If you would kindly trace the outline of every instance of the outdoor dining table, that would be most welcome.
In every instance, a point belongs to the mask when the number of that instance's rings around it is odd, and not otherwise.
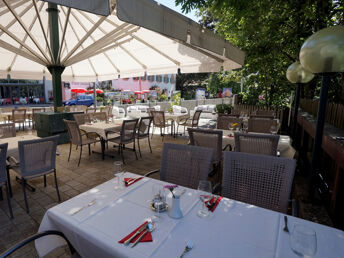
[[[117,120],[113,122],[106,122],[88,123],[80,125],[78,127],[88,133],[97,133],[100,137],[101,142],[102,158],[103,160],[105,157],[105,145],[107,138],[106,133],[109,131],[117,131],[119,134],[122,126],[122,120]]]
[[[153,242],[141,242],[133,248],[118,242],[149,218],[156,214],[150,209],[149,204],[153,196],[152,189],[154,185],[167,183],[149,178],[144,178],[134,184],[120,189],[115,189],[115,179],[110,180],[94,188],[52,208],[47,211],[40,225],[39,232],[50,230],[57,230],[63,233],[82,257],[180,257],[188,240],[194,243],[192,250],[184,257],[296,257],[289,245],[289,233],[284,232],[284,214],[229,199],[223,198],[213,213],[207,218],[199,218],[196,212],[200,209],[199,192],[194,189],[179,187],[174,190],[187,190],[180,198],[180,206],[184,216],[179,219],[172,219],[166,212],[158,214],[161,218],[156,222],[156,228],[152,233]],[[295,225],[303,225],[315,230],[317,239],[317,251],[315,257],[342,257],[344,250],[344,232],[339,230],[294,217],[288,216],[288,225],[291,231]],[[53,236],[49,236],[36,240],[35,246],[40,257],[52,250],[64,244],[61,238]],[[131,173],[125,173],[125,177],[137,178],[139,176]],[[167,195],[167,203],[171,206],[171,195]],[[72,214],[81,207],[85,207],[77,213]],[[93,201],[93,205],[87,205]]]
[[[280,139],[279,140],[277,149],[279,152],[281,157],[290,158],[294,158],[295,153],[296,153],[295,149],[291,146],[291,140],[290,136],[286,135],[280,135]],[[223,146],[225,146],[229,143],[232,147],[233,149],[235,146],[235,142],[233,134],[233,132],[229,130],[222,130],[223,132]]]
[[[174,130],[170,129],[172,130],[171,131],[171,135],[173,135],[175,137],[178,132],[175,132],[175,126],[175,124],[179,124],[181,120],[189,119],[190,115],[187,113],[175,113],[165,112],[165,118],[166,122],[168,120],[172,121],[172,123],[171,128],[173,128],[174,128]],[[174,131],[174,134],[173,132]]]

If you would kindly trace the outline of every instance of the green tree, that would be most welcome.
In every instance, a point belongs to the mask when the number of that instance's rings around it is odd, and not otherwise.
[[[176,0],[176,4],[182,5],[182,9],[187,12],[194,8],[198,9],[202,25],[208,28],[214,28],[215,32],[246,52],[246,59],[242,74],[244,78],[253,73],[258,74],[255,78],[245,81],[245,95],[254,94],[249,98],[263,94],[265,105],[279,106],[287,103],[290,93],[294,90],[294,86],[286,80],[285,73],[289,65],[298,59],[299,51],[304,41],[315,32],[325,27],[343,23],[343,1],[322,0],[324,1],[300,0],[279,1],[263,0],[248,0],[244,1],[236,0]],[[304,88],[303,94],[311,98],[317,93],[320,78],[317,78]],[[340,92],[340,80],[334,80],[338,82],[332,86],[332,92]],[[334,99],[342,94],[333,95]],[[256,99],[257,104],[260,99]]]

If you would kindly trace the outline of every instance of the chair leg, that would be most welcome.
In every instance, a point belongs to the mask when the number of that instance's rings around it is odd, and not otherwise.
[[[3,197],[2,186],[0,186],[0,201],[4,200],[3,199]]]
[[[12,191],[11,183],[10,178],[9,167],[8,166],[6,167],[7,173],[7,182],[9,190],[10,197],[12,197],[13,196]]]
[[[123,164],[125,164],[124,156],[123,147],[121,144],[120,147],[121,145],[120,150]]]
[[[153,138],[154,132],[154,128],[155,130],[154,124],[152,128],[152,133],[151,138]]]
[[[140,156],[142,158],[140,147],[139,138],[137,138],[138,147]],[[149,137],[148,138],[149,140]]]
[[[6,184],[6,192],[8,205],[11,218],[12,220],[13,218],[13,214],[10,198],[10,194],[8,184]]]
[[[135,139],[133,145],[133,150],[135,154],[136,158],[137,161],[138,159],[138,157],[136,152],[135,143]]]
[[[25,204],[26,208],[26,212],[29,213],[29,209],[28,204],[25,186],[26,185],[26,181],[23,177],[22,180],[22,187],[24,195]]]
[[[91,151],[90,144],[88,144],[88,147],[89,155],[91,155]]]
[[[68,159],[68,163],[70,160],[71,153],[72,147],[72,143],[70,143],[70,149]]]
[[[46,187],[46,175],[44,175],[44,187]]]
[[[148,141],[151,154],[152,152],[152,150],[149,137],[148,136]]]
[[[80,163],[80,162],[82,154],[82,144],[80,147],[80,154],[78,164],[79,167]]]
[[[59,203],[61,200],[58,187],[57,178],[56,173],[56,169],[54,169],[54,173],[55,183],[57,194]]]

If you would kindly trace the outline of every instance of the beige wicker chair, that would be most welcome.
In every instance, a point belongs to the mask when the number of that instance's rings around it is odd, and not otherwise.
[[[72,146],[73,144],[77,146],[78,148],[80,145],[80,152],[78,164],[79,167],[82,153],[82,146],[87,145],[88,145],[89,155],[91,154],[91,149],[90,145],[93,143],[101,142],[99,134],[97,139],[96,137],[96,139],[92,136],[95,134],[94,132],[90,133],[85,133],[86,137],[81,137],[83,136],[80,131],[78,123],[76,121],[64,120],[63,120],[65,123],[67,127],[69,133],[70,139],[70,149],[68,158],[68,162],[69,162],[71,154]],[[87,136],[90,134],[90,137]]]
[[[151,111],[151,112],[153,116],[153,123],[152,138],[153,136],[155,127],[160,128],[160,133],[162,137],[162,141],[164,138],[165,132],[165,128],[167,127],[171,127],[171,132],[172,130],[173,122],[171,121],[166,121],[165,118],[165,113],[162,111]]]
[[[92,118],[97,120],[98,121],[107,122],[108,120],[107,113],[105,112],[97,112],[89,115],[92,115]]]
[[[243,133],[239,133],[235,132],[234,134],[235,144],[235,151],[239,152],[243,152],[255,154],[260,154],[264,155],[277,156],[277,149],[280,136],[279,135],[263,134]]]
[[[277,120],[272,119],[260,118],[250,118],[248,121],[248,130],[249,132],[266,133],[270,133],[271,131],[271,127],[273,126],[277,128],[278,126]]]
[[[100,112],[105,112],[107,116],[107,119],[112,119],[113,117],[112,110],[112,106],[108,105],[109,106],[100,107]]]
[[[238,123],[239,127],[240,128],[243,122],[243,119],[231,116],[218,116],[217,121],[217,127],[215,128],[223,130],[228,130],[230,125],[232,125],[234,123]]]
[[[151,154],[152,153],[152,149],[151,147],[149,133],[150,133],[150,129],[153,118],[154,117],[141,117],[140,121],[138,125],[138,128],[136,136],[137,141],[139,150],[140,157],[142,157],[141,153],[140,144],[140,140],[141,140],[147,137],[150,150]]]
[[[294,159],[281,158],[255,154],[232,152],[224,152],[224,165],[222,185],[222,195],[229,198],[261,207],[272,210],[285,213],[287,212],[296,164]]]
[[[25,188],[26,188],[26,181],[40,176],[44,176],[44,186],[46,186],[46,175],[54,172],[55,184],[58,197],[58,201],[60,202],[60,196],[57,183],[56,172],[56,156],[57,140],[61,136],[57,135],[40,139],[24,141],[18,141],[19,155],[19,159],[20,161],[19,166],[12,167],[12,170],[20,176],[22,180],[22,187],[24,195],[25,204],[27,213],[29,213],[29,209],[27,199]]]
[[[0,134],[1,134],[0,138],[5,138],[14,137],[16,136],[16,132],[15,125],[14,123],[6,123],[4,124],[0,124]]]
[[[160,171],[160,179],[167,182],[195,189],[197,189],[200,180],[207,180],[211,169],[212,159],[213,161],[214,150],[210,148],[195,146],[169,143],[165,143],[163,147],[161,163],[160,170],[151,171],[144,176],[149,176]]]
[[[97,109],[95,108],[88,107],[86,110],[87,115],[88,114],[92,114],[96,113]]]
[[[90,115],[88,114],[73,114],[74,120],[78,123],[76,124],[80,125],[88,123],[91,123]]]
[[[12,109],[12,122],[16,124],[17,123],[19,123],[19,131],[20,129],[20,125],[21,123],[24,131],[25,126],[26,116],[26,109]]]
[[[157,110],[154,109],[156,108],[147,108],[147,112],[150,117],[154,117],[153,116],[152,112]]]
[[[2,186],[5,186],[6,190],[6,195],[9,209],[11,218],[13,218],[13,213],[10,198],[9,184],[8,177],[9,176],[6,162],[7,152],[8,143],[3,143],[5,144],[0,144],[0,185],[1,197],[2,195]]]
[[[197,128],[199,123],[200,115],[201,117],[202,110],[196,110],[194,114],[192,119],[181,119],[178,124],[177,127],[177,131],[178,133],[179,125],[184,126],[184,136],[185,134],[185,128],[189,127],[193,128]]]
[[[137,161],[138,159],[135,146],[136,132],[138,121],[140,119],[134,119],[132,120],[123,120],[122,127],[120,133],[120,135],[118,135],[118,131],[112,131],[108,130],[106,133],[106,137],[108,142],[112,142],[117,144],[118,146],[118,150],[122,158],[123,163],[125,164],[123,150],[125,149],[123,148],[128,149],[126,145],[130,143],[133,143],[133,148],[129,150],[134,151]]]

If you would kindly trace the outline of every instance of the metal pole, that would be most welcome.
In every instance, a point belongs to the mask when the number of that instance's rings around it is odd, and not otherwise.
[[[47,11],[49,15],[50,42],[51,47],[53,55],[53,61],[54,65],[48,66],[48,70],[49,70],[52,76],[53,91],[54,103],[54,107],[55,113],[58,106],[62,106],[62,84],[61,75],[64,71],[64,67],[59,64],[61,63],[57,59],[59,51],[60,46],[59,45],[59,37],[58,10],[57,5],[52,3],[48,3],[48,7]]]
[[[320,97],[318,109],[318,113],[317,117],[315,134],[314,139],[313,150],[312,155],[311,168],[309,176],[309,181],[310,185],[309,192],[311,198],[313,197],[314,191],[314,178],[319,167],[320,163],[320,156],[324,127],[326,115],[326,111],[328,91],[329,86],[330,82],[330,74],[323,74],[321,91],[320,92]]]
[[[292,126],[293,132],[292,134],[295,141],[297,129],[297,123],[298,111],[300,99],[301,85],[302,85],[301,83],[297,83],[295,98],[294,105],[294,109],[293,124]]]
[[[94,103],[94,107],[97,108],[97,102],[96,87],[96,83],[93,83],[93,88],[94,92],[93,93]]]

